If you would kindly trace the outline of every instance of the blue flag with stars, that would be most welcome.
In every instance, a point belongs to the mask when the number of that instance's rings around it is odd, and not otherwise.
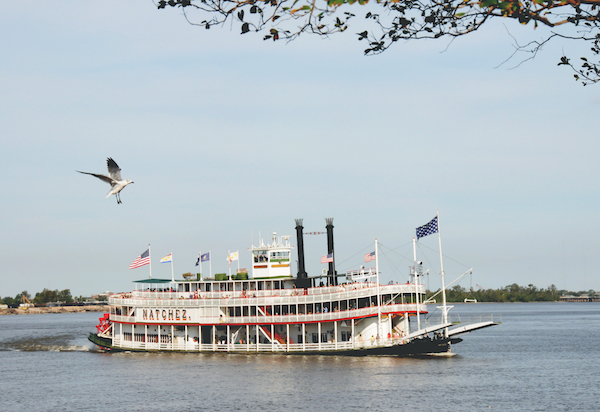
[[[438,232],[438,218],[437,216],[425,225],[421,226],[417,228],[416,229],[417,240],[422,237]]]

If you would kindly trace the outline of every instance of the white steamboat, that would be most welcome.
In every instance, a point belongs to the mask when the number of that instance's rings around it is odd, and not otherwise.
[[[242,271],[225,279],[178,280],[148,279],[135,281],[135,291],[109,296],[110,312],[102,317],[95,333],[88,339],[106,351],[144,351],[270,353],[301,354],[398,355],[449,354],[453,343],[462,341],[449,328],[454,324],[446,320],[428,327],[408,320],[428,313],[423,301],[426,289],[419,282],[420,265],[415,265],[411,283],[380,285],[378,276],[377,245],[375,241],[375,267],[337,275],[331,260],[327,274],[310,278],[304,270],[302,220],[297,220],[298,275],[293,278],[290,265],[292,249],[288,236],[277,238],[274,233],[271,243],[252,247],[252,274],[250,278]],[[333,254],[333,220],[327,219],[328,251]],[[492,320],[459,328],[461,333],[495,324]]]

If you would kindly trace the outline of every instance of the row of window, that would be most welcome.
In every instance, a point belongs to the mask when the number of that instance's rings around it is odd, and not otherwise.
[[[271,261],[290,261],[290,251],[278,251],[274,252],[262,251],[253,251],[253,257],[254,263],[261,263]]]
[[[231,317],[253,316],[262,315],[266,316],[279,315],[299,315],[323,313],[360,309],[377,305],[377,296],[370,297],[321,303],[307,304],[285,305],[271,305],[262,307],[252,306],[234,306],[226,308],[226,313]],[[391,295],[382,295],[382,303],[385,304],[391,300]],[[400,297],[397,297],[393,303],[403,303]]]

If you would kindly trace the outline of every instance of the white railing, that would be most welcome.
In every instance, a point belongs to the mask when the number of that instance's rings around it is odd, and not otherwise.
[[[352,342],[344,342],[298,343],[282,344],[278,342],[272,343],[248,344],[232,343],[200,344],[197,342],[170,342],[166,343],[146,342],[137,342],[129,340],[120,340],[117,335],[112,343],[116,347],[126,349],[156,351],[176,351],[199,352],[306,352],[327,351],[360,349],[380,347],[389,347],[398,344],[407,343],[402,339],[368,339]]]
[[[112,296],[131,297],[139,297],[147,299],[190,299],[194,297],[213,299],[239,297],[259,297],[282,296],[313,295],[325,295],[343,292],[368,289],[376,291],[377,285],[372,282],[359,282],[361,283],[348,284],[336,286],[320,287],[305,289],[286,289],[233,291],[187,292],[164,292],[136,291]],[[416,288],[414,284],[393,284],[389,285],[380,285],[380,289],[382,294],[397,293],[414,293]],[[424,292],[424,285],[416,285],[420,292]]]
[[[286,304],[305,304],[355,299],[363,297],[377,295],[377,286],[373,283],[358,283],[349,285],[306,289],[308,294],[304,294],[305,289],[290,289],[259,291],[236,291],[202,292],[196,294],[188,292],[148,292],[136,291],[128,293],[113,295],[109,298],[109,303],[114,305],[133,306],[156,306],[160,307],[167,306],[187,307],[210,306],[230,306]],[[380,294],[404,294],[415,293],[415,285],[409,284],[395,285],[381,285],[379,289]],[[420,293],[424,292],[422,285],[417,285]]]
[[[224,316],[221,311],[214,315],[205,315],[198,319],[192,320],[200,323],[217,324],[296,324],[312,322],[318,322],[337,321],[347,319],[365,317],[372,315],[378,314],[378,307],[372,306],[370,307],[340,311],[336,311],[323,313],[305,314],[265,315],[261,314],[246,316]],[[381,314],[409,312],[416,312],[417,308],[417,304],[396,304],[392,305],[386,305],[381,307]],[[109,320],[117,322],[130,322],[135,321],[135,317],[111,314]],[[168,323],[190,323],[189,320],[168,319]],[[144,320],[145,323],[161,323],[165,320],[159,319],[152,321]],[[419,311],[426,311],[425,305],[419,305]]]
[[[490,321],[497,323],[502,323],[502,316],[498,314],[494,314],[474,315],[466,317],[461,319],[460,314],[451,314],[451,312],[448,316],[448,322],[455,324],[467,325],[472,324]],[[442,316],[432,316],[422,321],[427,326],[439,324],[443,322]]]

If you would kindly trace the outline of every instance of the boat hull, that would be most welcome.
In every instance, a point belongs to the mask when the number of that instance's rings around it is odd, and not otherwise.
[[[225,350],[203,351],[159,350],[150,350],[134,348],[126,348],[113,346],[110,338],[106,338],[90,333],[88,340],[96,345],[102,350],[110,352],[169,352],[192,353],[212,353],[263,354],[267,353],[293,355],[326,355],[349,356],[421,356],[445,354],[451,354],[451,345],[463,341],[459,338],[445,339],[431,339],[427,338],[421,339],[415,339],[410,342],[403,344],[397,344],[389,346],[368,346],[350,349],[326,350],[286,351],[272,351],[240,350],[230,351]]]

